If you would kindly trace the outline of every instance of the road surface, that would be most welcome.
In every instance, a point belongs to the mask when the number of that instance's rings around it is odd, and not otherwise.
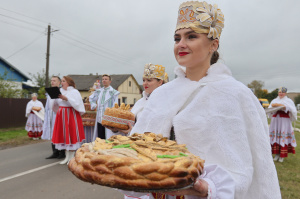
[[[62,160],[54,159],[48,160],[44,158],[51,154],[51,143],[47,141],[39,143],[23,146],[8,149],[0,150],[0,198],[7,199],[80,199],[85,198],[94,199],[124,199],[123,194],[116,190],[109,188],[84,182],[78,179],[68,170],[67,165],[63,165],[57,164]]]

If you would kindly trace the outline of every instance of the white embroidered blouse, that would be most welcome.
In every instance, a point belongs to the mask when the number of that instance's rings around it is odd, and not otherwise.
[[[141,133],[148,132],[152,132],[169,137],[171,128],[173,125],[176,139],[179,144],[186,144],[189,151],[205,159],[205,164],[204,173],[201,177],[209,183],[209,198],[234,198],[239,199],[243,198],[256,199],[260,198],[265,199],[271,198],[274,199],[281,198],[280,190],[276,171],[271,154],[267,121],[265,113],[259,102],[250,89],[233,78],[228,67],[220,63],[216,63],[210,67],[205,77],[198,81],[192,81],[185,77],[185,73],[181,68],[177,68],[175,72],[179,77],[168,83],[163,85],[152,92],[147,104],[131,132],[136,132]],[[193,97],[187,105],[184,105],[192,94]],[[187,196],[187,198],[198,198],[193,196]]]

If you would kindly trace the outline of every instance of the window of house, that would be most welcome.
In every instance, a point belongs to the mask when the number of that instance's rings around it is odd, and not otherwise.
[[[136,102],[136,98],[134,98],[134,105]]]
[[[127,104],[127,97],[122,97],[122,103],[123,103]]]
[[[129,87],[131,87],[131,81],[129,81]]]

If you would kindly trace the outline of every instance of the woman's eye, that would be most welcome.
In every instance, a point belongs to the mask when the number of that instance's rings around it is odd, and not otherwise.
[[[188,38],[190,39],[197,38],[195,35],[189,35]]]
[[[176,42],[179,42],[180,40],[180,38],[174,38],[175,43]]]

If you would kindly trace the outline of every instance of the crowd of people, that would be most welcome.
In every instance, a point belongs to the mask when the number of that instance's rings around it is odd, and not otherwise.
[[[134,126],[129,125],[129,130],[124,130],[102,126],[101,122],[106,107],[113,107],[118,101],[119,92],[110,86],[112,81],[111,76],[106,74],[102,76],[102,86],[94,90],[89,99],[91,109],[97,111],[95,122],[93,140],[97,138],[106,139],[115,134],[128,135],[135,133],[153,132],[175,140],[180,144],[186,144],[189,151],[205,160],[204,172],[196,180],[192,189],[181,190],[160,194],[161,198],[273,198],[281,198],[277,174],[274,161],[283,162],[289,153],[295,153],[296,142],[291,121],[297,120],[297,111],[292,100],[286,96],[287,89],[283,87],[279,88],[278,97],[271,102],[269,108],[273,108],[269,115],[272,121],[269,128],[266,113],[252,91],[234,78],[228,66],[218,62],[219,56],[218,50],[220,37],[224,26],[224,16],[221,10],[215,5],[211,5],[205,2],[191,1],[180,4],[177,23],[174,35],[174,56],[181,67],[175,68],[176,79],[168,83],[168,76],[165,72],[165,67],[160,65],[146,64],[144,68],[142,98],[135,103],[131,110],[136,117],[136,122]],[[30,137],[48,139],[52,140],[53,154],[48,158],[57,158],[66,157],[60,164],[66,164],[74,155],[75,150],[79,148],[85,137],[81,116],[85,111],[84,104],[79,92],[75,87],[75,83],[69,76],[64,76],[61,81],[60,95],[58,99],[50,99],[47,95],[46,114],[43,128],[40,120],[35,113],[44,110],[42,105],[33,93],[32,99],[28,104],[26,110],[27,121],[26,128]],[[154,198],[158,195],[154,193],[149,194],[123,191],[125,198]],[[54,76],[51,80],[51,86],[59,88],[60,78]]]

